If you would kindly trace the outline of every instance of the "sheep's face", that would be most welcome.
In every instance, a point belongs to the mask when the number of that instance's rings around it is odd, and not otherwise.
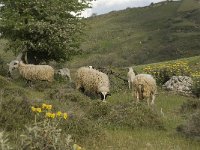
[[[107,96],[111,96],[111,94],[107,92],[101,92],[101,98],[104,102],[106,100]]]
[[[13,70],[16,70],[14,69],[18,68],[19,64],[19,61],[15,60],[13,61],[12,61],[8,64],[9,68],[9,74],[11,74]]]
[[[56,74],[61,75],[62,75],[60,68],[57,72],[56,70]]]

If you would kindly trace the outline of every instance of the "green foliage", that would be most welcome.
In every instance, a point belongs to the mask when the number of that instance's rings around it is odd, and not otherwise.
[[[71,135],[67,134],[63,134],[62,130],[59,126],[61,122],[66,121],[67,117],[67,113],[61,113],[63,112],[59,111],[56,113],[52,113],[52,105],[42,104],[42,107],[37,107],[39,108],[33,107],[31,108],[33,112],[34,114],[35,112],[35,122],[28,126],[26,128],[25,133],[24,131],[22,135],[20,135],[21,139],[21,146],[20,144],[21,149],[50,149],[54,150],[59,149],[70,149],[72,146],[72,142]],[[40,120],[42,121],[40,121],[36,118],[38,117],[42,118]]]
[[[84,9],[88,7],[89,0],[77,1],[79,0],[68,0],[67,2],[64,0],[53,0],[47,1],[43,0],[39,1],[35,0],[30,1],[18,0],[13,2],[6,0],[1,0],[0,2],[2,5],[0,11],[0,16],[1,20],[0,31],[2,33],[2,37],[6,38],[10,40],[10,47],[9,49],[16,53],[23,52],[27,52],[28,60],[32,60],[36,63],[43,61],[47,61],[51,60],[60,61],[69,60],[71,56],[77,54],[80,40],[84,25],[80,16],[80,12]]]
[[[192,93],[198,97],[200,97],[200,73],[199,71],[199,75],[195,77],[194,75],[193,78],[193,82]]]
[[[195,10],[188,12],[178,13],[177,11],[182,3],[182,1],[175,1],[171,2],[162,2],[154,5],[155,7],[148,6],[143,8],[133,8],[120,11],[111,12],[107,14],[89,18],[84,21],[90,26],[87,32],[87,38],[81,45],[81,47],[87,54],[74,58],[77,60],[71,63],[74,66],[89,65],[114,66],[129,66],[135,64],[146,64],[161,61],[196,56],[200,54],[199,50],[200,46],[199,41],[200,40],[199,31],[200,19],[199,21],[200,12],[199,10]]]
[[[3,150],[11,150],[12,148],[10,144],[10,141],[7,133],[6,135],[4,131],[1,131],[0,134],[0,149]]]
[[[163,64],[151,66],[146,66],[148,67],[143,68],[144,72],[149,73],[147,74],[152,74],[156,79],[158,83],[162,85],[167,81],[173,76],[179,76],[190,75],[191,73],[191,69],[190,71],[189,66],[187,62],[181,61],[177,61],[175,62],[171,62]]]
[[[200,125],[199,127],[200,121],[200,112],[199,110],[197,111],[189,117],[189,118],[186,122],[186,123],[177,127],[177,131],[178,131],[186,135],[187,136],[198,139],[200,139]]]

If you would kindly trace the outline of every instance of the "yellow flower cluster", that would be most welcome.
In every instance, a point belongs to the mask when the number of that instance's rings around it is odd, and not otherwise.
[[[53,113],[51,112],[52,108],[52,105],[45,104],[43,103],[41,107],[42,108],[37,108],[32,106],[31,109],[33,112],[38,112],[39,113],[44,112],[46,117],[48,118],[52,118],[53,119],[57,117],[63,118],[66,119],[68,118],[68,114],[66,113],[62,113],[61,111],[55,112],[57,113]]]
[[[148,66],[143,69],[144,71],[145,72],[154,76],[157,80],[161,82],[164,81],[165,81],[166,78],[170,78],[172,76],[189,75],[191,75],[191,71],[187,62],[183,61],[177,61],[175,62],[174,62],[159,64],[153,66],[152,64],[152,66]]]
[[[198,72],[197,70],[196,72],[192,73],[192,77],[199,77],[200,79],[200,71]]]
[[[55,118],[56,114],[55,116],[55,113],[53,113],[47,112],[46,115],[46,117],[51,118]]]
[[[42,109],[52,110],[50,109],[52,109],[52,105],[48,105],[43,103],[42,105]]]
[[[34,113],[35,112],[41,113],[42,111],[42,109],[41,108],[37,108],[32,106],[31,109]]]

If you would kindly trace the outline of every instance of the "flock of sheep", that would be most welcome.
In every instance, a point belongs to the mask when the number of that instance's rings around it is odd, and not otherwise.
[[[76,88],[77,90],[81,90],[83,92],[88,92],[98,94],[102,95],[101,96],[101,98],[105,103],[107,96],[111,95],[110,94],[110,84],[108,75],[100,71],[95,69],[91,66],[86,66],[88,67],[82,67],[77,70],[75,76],[75,82]],[[24,64],[22,61],[18,60],[14,60],[9,63],[9,74],[11,75],[13,70],[18,69],[21,76],[27,80],[27,83],[32,82],[30,81],[36,80],[52,82],[54,78],[54,73],[59,74],[59,75],[68,77],[71,83],[70,69],[66,68],[60,69],[56,71],[50,66],[48,65],[42,65]],[[146,99],[147,101],[148,107],[150,104],[150,100],[152,105],[154,104],[155,96],[155,95],[157,91],[156,81],[155,80],[151,75],[147,74],[141,74],[135,75],[135,74],[132,68],[130,66],[128,74],[127,72],[127,74],[129,89],[133,88],[132,89],[137,103],[141,100]]]

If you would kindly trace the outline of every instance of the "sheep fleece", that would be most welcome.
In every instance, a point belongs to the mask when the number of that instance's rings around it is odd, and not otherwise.
[[[148,97],[150,97],[150,95],[155,94],[157,90],[156,82],[154,78],[150,75],[146,74],[140,74],[138,75],[134,78],[133,83],[134,90],[138,90],[139,86],[139,85],[143,85],[143,89],[142,93],[139,93],[143,95],[140,95],[140,100],[143,96],[143,98]]]
[[[52,82],[54,77],[54,70],[51,66],[47,65],[40,65],[24,64],[20,64],[19,67],[19,71],[22,76],[26,79],[29,80],[48,80],[46,81]]]
[[[76,88],[78,89],[82,87],[87,91],[94,92],[109,92],[110,85],[108,76],[106,74],[99,71],[95,69],[93,69],[86,67],[82,67],[78,69],[76,73]]]

